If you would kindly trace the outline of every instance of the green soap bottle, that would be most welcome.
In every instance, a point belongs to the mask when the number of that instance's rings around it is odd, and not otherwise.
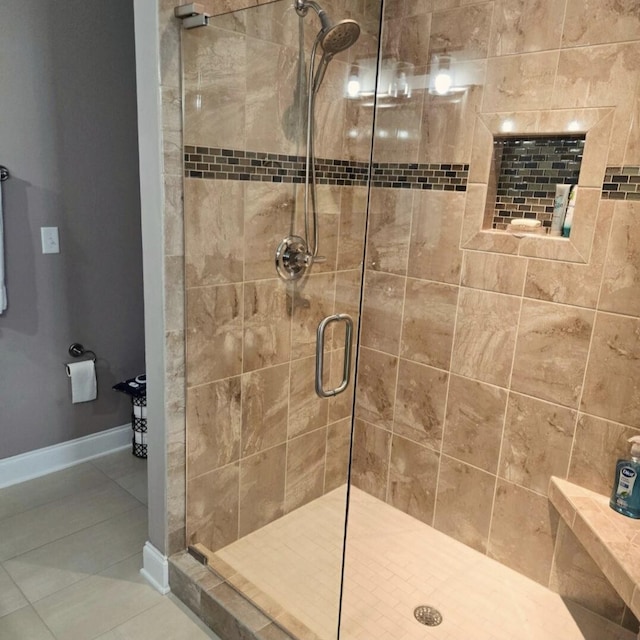
[[[640,474],[640,436],[635,436],[628,439],[631,444],[631,460],[620,459],[617,463],[614,486],[610,502],[611,508],[624,515],[633,518],[640,519],[640,480],[637,478]]]

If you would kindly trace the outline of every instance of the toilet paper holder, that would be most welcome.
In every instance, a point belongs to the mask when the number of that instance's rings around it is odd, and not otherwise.
[[[97,359],[96,353],[91,350],[85,349],[83,345],[79,343],[73,343],[68,347],[68,352],[71,356],[75,358],[80,357],[86,355],[90,355],[94,364]]]

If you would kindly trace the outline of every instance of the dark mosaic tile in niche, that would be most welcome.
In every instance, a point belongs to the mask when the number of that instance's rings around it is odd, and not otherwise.
[[[602,199],[631,200],[640,200],[640,166],[616,166],[606,168],[605,177],[602,192]]]
[[[494,143],[496,182],[496,193],[492,226],[495,229],[506,229],[513,218],[527,218],[540,220],[544,228],[549,229],[551,225],[556,183],[577,184],[584,150],[585,139],[583,134],[574,136],[496,137]]]
[[[186,145],[184,151],[184,176],[190,178],[291,183],[305,183],[305,157],[271,153]],[[469,164],[434,163],[430,164],[408,163],[374,163],[372,170],[372,187],[432,190],[466,191]],[[316,175],[318,184],[346,186],[366,186],[369,174],[369,163],[338,159],[317,158],[316,163]]]

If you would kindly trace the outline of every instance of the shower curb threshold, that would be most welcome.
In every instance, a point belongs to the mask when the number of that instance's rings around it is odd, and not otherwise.
[[[210,566],[203,565],[186,551],[181,551],[169,557],[169,583],[171,591],[212,630],[224,640],[320,640],[317,635],[275,603],[266,603],[265,609],[259,608],[232,583],[227,573],[227,580]],[[264,594],[248,582],[245,587],[255,591],[258,598]],[[295,628],[295,636],[290,630]]]
[[[629,560],[640,556],[640,521],[619,514],[610,508],[608,497],[556,477],[552,477],[549,486],[549,500],[574,534],[620,596],[636,617],[640,617],[640,565]]]

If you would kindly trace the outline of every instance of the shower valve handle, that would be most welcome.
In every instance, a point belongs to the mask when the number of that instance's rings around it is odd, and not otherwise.
[[[307,252],[308,253],[299,253],[296,259],[307,267],[311,266],[316,263],[320,264],[326,262],[327,258],[324,256],[316,256],[314,257],[311,253]]]
[[[307,242],[302,238],[298,236],[288,236],[281,241],[276,251],[276,257],[275,264],[278,275],[286,281],[296,280],[304,276],[306,269],[316,263],[322,263],[326,262],[327,258],[323,256],[313,256],[313,254],[308,248]]]

